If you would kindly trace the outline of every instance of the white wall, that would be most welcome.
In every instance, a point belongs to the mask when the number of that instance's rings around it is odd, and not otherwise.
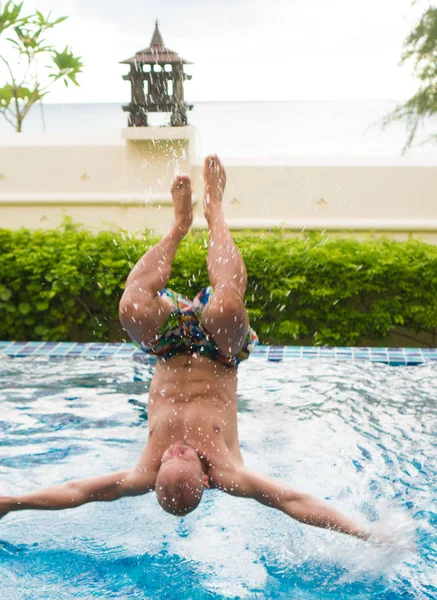
[[[175,173],[184,172],[192,175],[195,200],[202,199],[202,165],[194,158],[193,131],[189,128],[151,128],[136,132],[128,131],[124,135],[147,138],[139,140],[125,140],[118,134],[95,138],[16,134],[0,139],[0,227],[52,228],[60,224],[66,215],[96,230],[122,228],[136,233],[149,227],[161,233],[170,224],[172,216],[170,185]],[[401,239],[412,232],[422,239],[437,244],[437,164],[416,164],[400,160],[395,163],[381,164],[357,160],[339,163],[321,159],[309,162],[265,164],[243,161],[227,163],[228,182],[224,203],[226,216],[232,228],[260,228],[283,227],[291,232],[313,229],[336,231],[344,230],[384,232]],[[203,226],[201,202],[196,203],[196,226]]]

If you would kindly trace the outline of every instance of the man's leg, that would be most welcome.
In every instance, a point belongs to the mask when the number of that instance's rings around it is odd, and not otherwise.
[[[188,176],[181,175],[175,178],[171,189],[174,207],[175,219],[169,232],[138,261],[127,278],[125,290],[119,305],[119,315],[122,326],[133,340],[139,343],[146,343],[154,337],[174,309],[174,305],[170,298],[158,294],[165,286],[170,276],[174,257],[181,241],[188,232],[192,222],[192,211],[191,184]]]
[[[233,240],[224,218],[222,207],[222,198],[226,182],[225,169],[217,156],[209,156],[205,161],[204,171],[205,187],[204,203],[205,215],[209,229],[209,241],[207,265],[210,281],[214,291],[212,298],[202,312],[202,321],[206,329],[222,352],[227,355],[236,355],[241,349],[247,336],[249,325],[249,319],[244,304],[244,297],[247,281],[247,275],[245,265],[241,255]]]

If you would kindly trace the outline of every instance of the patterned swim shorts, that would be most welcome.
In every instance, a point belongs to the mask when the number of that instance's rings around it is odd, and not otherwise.
[[[237,367],[240,362],[248,358],[253,348],[258,342],[258,337],[253,329],[249,329],[244,345],[240,352],[234,356],[227,356],[222,354],[210,335],[204,329],[200,319],[202,311],[212,296],[213,287],[202,288],[193,301],[178,293],[166,288],[159,295],[169,297],[173,301],[175,308],[154,338],[148,342],[141,344],[141,349],[145,352],[166,359],[182,353],[187,354],[196,354],[207,357],[228,367]]]

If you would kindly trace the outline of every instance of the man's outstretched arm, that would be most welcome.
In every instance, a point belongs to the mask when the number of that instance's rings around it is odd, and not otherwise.
[[[0,518],[11,512],[15,511],[32,509],[37,510],[59,510],[77,507],[90,502],[118,500],[123,497],[144,494],[154,489],[155,477],[144,469],[137,467],[130,470],[121,471],[104,476],[77,481],[73,481],[21,496],[0,496]]]
[[[242,467],[238,467],[234,470],[224,472],[217,482],[213,481],[218,488],[234,496],[252,498],[265,505],[282,511],[289,516],[303,523],[322,528],[334,530],[366,540],[369,538],[369,531],[326,503],[310,495],[298,491],[286,484],[274,480]]]

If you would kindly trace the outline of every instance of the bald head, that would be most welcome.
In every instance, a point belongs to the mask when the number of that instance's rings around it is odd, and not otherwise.
[[[172,446],[164,452],[160,469],[157,476],[155,489],[159,503],[166,512],[178,516],[183,516],[193,511],[199,504],[203,494],[204,486],[208,487],[208,478],[204,473],[202,464],[195,450],[183,442]]]

